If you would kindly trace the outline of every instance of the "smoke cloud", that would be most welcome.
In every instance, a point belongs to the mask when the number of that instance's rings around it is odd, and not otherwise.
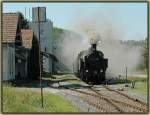
[[[78,14],[78,15],[74,17],[70,24],[71,27],[73,28],[74,32],[64,31],[61,35],[61,39],[63,39],[63,43],[61,43],[62,49],[62,53],[60,54],[62,58],[61,61],[71,70],[73,70],[73,62],[77,56],[79,52],[83,50],[87,50],[90,46],[90,42],[91,38],[96,38],[97,45],[97,49],[103,52],[105,58],[108,58],[108,66],[106,76],[109,77],[115,77],[119,75],[119,74],[124,75],[125,75],[125,70],[126,66],[128,68],[128,72],[132,73],[139,62],[141,58],[140,48],[130,48],[126,45],[121,43],[120,41],[122,37],[125,33],[124,33],[123,29],[118,29],[116,22],[119,23],[118,19],[117,21],[116,11],[115,14],[112,10],[112,18],[110,19],[109,20],[107,16],[101,15],[101,12],[96,12],[92,14],[87,17],[87,16],[82,15],[82,12],[76,14]]]

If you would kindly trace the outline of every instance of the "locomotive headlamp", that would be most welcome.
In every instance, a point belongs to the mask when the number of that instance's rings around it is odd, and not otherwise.
[[[88,70],[85,71],[88,72]]]

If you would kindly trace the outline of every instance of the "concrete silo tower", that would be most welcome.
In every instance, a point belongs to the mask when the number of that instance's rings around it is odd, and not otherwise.
[[[38,40],[39,42],[39,31],[40,33],[40,37],[41,51],[44,52],[49,53],[47,54],[52,54],[52,34],[53,24],[50,20],[46,19],[46,8],[44,7],[36,7],[32,8],[32,17],[31,28],[33,29],[34,35]],[[43,69],[45,72],[52,73],[52,59],[45,56],[42,57],[43,63]],[[40,24],[40,32],[39,29],[39,25]],[[40,22],[41,23],[38,22],[38,18]],[[38,17],[39,14],[39,18]]]

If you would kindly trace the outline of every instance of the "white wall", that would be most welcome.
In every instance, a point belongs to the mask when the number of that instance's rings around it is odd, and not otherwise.
[[[3,61],[2,65],[3,63],[2,67],[3,65],[2,72],[3,72],[2,75],[2,80],[4,81],[8,80],[12,80],[15,79],[15,49],[14,45],[10,44],[2,44],[2,55],[3,53],[2,58],[2,63]]]

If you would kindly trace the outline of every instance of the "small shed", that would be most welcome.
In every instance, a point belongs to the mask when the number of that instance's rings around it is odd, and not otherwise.
[[[32,43],[33,45],[33,33],[32,29],[23,29],[21,30],[22,42],[22,46],[27,50],[24,50],[24,53],[27,60],[27,62],[25,66],[26,70],[25,68],[26,76],[31,77],[31,75],[30,74],[33,69],[31,63],[32,65],[31,58],[35,57],[34,56],[34,54],[31,54],[31,51],[33,47]],[[32,75],[33,77],[33,74]]]
[[[3,14],[2,23],[2,29],[3,27],[2,32],[2,61],[3,59],[2,64],[3,68],[2,69],[2,80],[6,81],[7,80],[11,80],[15,79],[15,45],[17,34],[18,25],[19,15],[18,13],[5,13]]]
[[[28,66],[29,63],[28,63],[30,59],[30,51],[32,48],[32,47],[33,31],[30,29],[21,29],[21,36],[22,42],[22,46],[18,47],[16,47],[16,61],[15,66],[16,64],[15,68],[16,66],[16,77],[19,79],[23,79],[28,77],[28,68],[29,64]]]

